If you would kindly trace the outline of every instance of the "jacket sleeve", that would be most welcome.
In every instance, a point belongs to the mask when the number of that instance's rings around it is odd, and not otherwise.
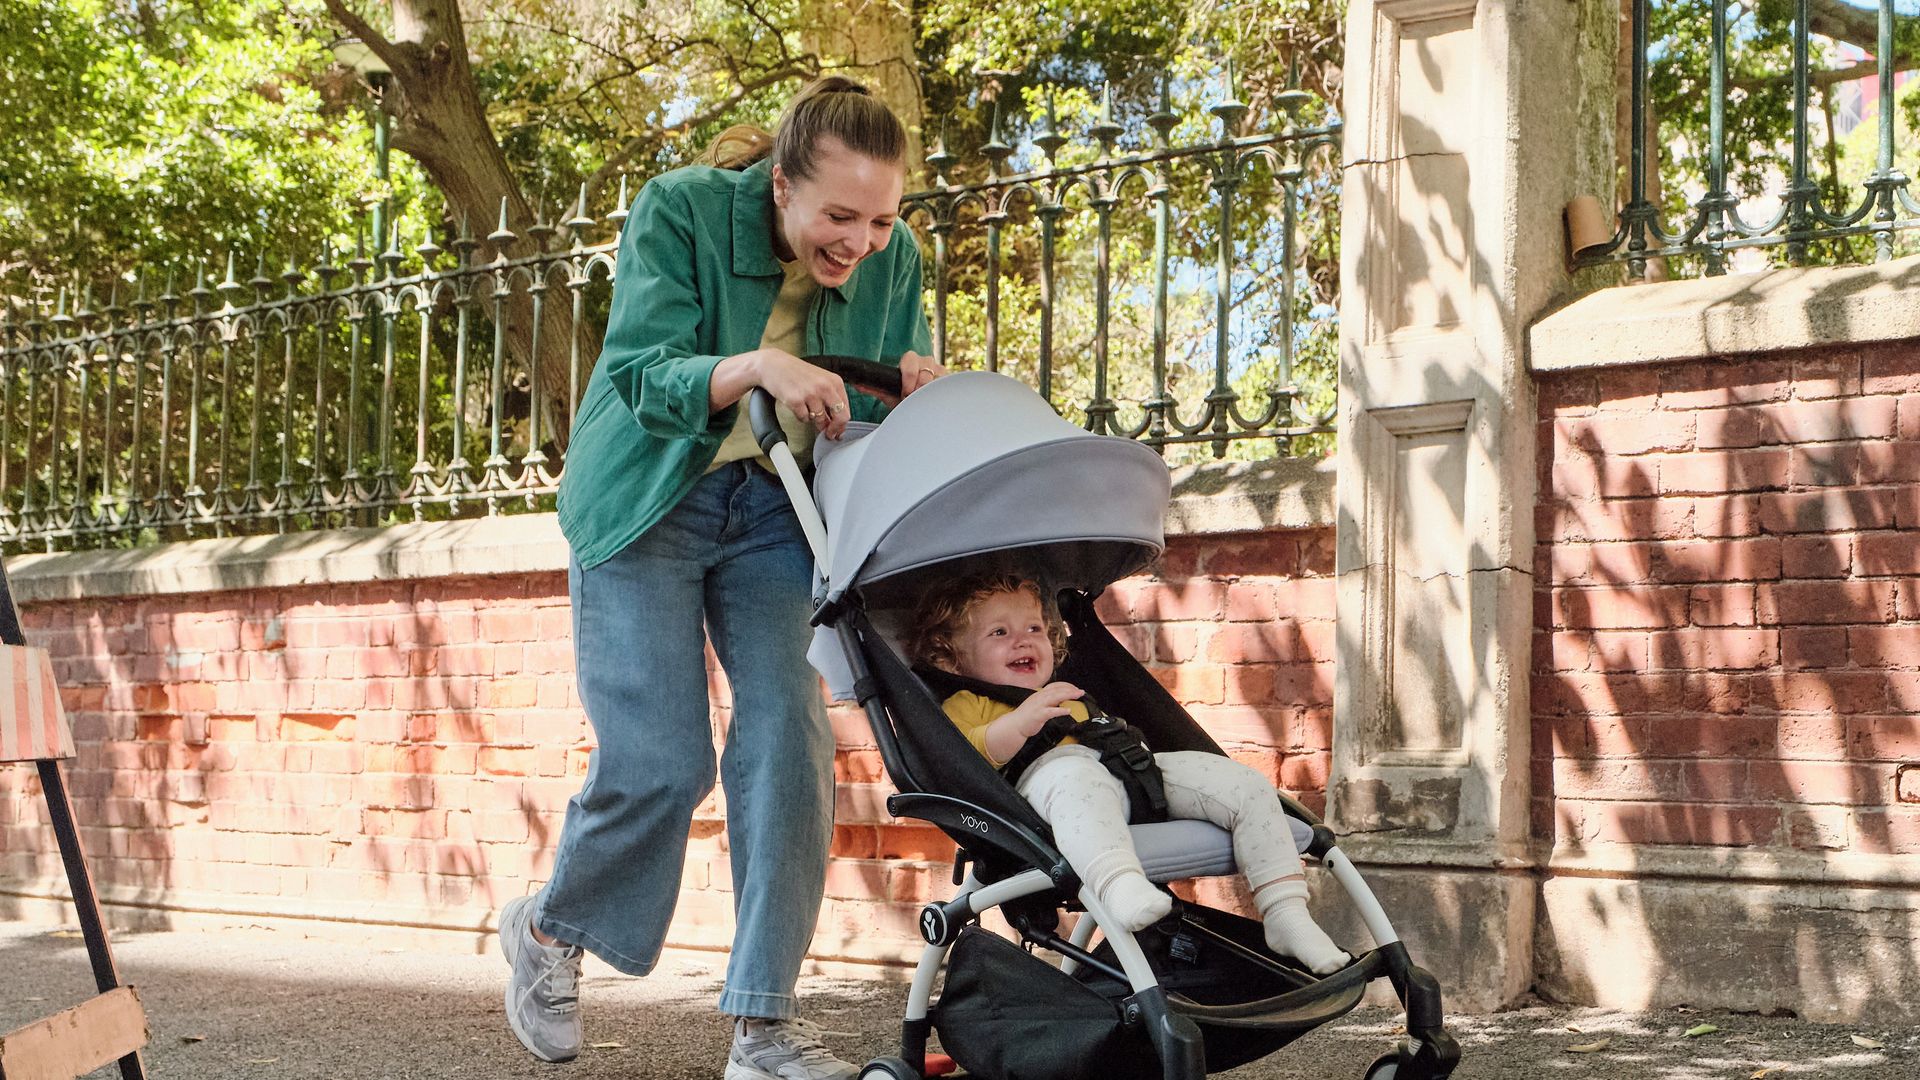
[[[887,311],[888,321],[882,339],[880,362],[897,365],[903,353],[911,351],[924,355],[932,355],[931,335],[923,304],[923,259],[912,231],[902,219],[895,222],[895,236],[890,245],[895,257]],[[850,397],[852,419],[879,422],[890,411],[884,402],[857,392]]]
[[[712,412],[708,398],[712,370],[724,357],[697,352],[703,309],[695,275],[695,239],[692,210],[684,195],[672,186],[650,183],[642,187],[624,227],[618,257],[616,283],[600,360],[617,395],[647,433],[664,438],[689,438],[705,433],[722,434],[733,425],[733,409]]]

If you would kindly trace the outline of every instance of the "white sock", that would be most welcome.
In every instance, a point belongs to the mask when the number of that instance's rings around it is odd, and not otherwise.
[[[1315,974],[1328,974],[1344,966],[1352,959],[1332,941],[1310,916],[1306,903],[1308,891],[1305,880],[1278,880],[1261,887],[1254,896],[1262,917],[1266,942],[1274,952],[1296,958]]]
[[[1109,915],[1130,931],[1140,931],[1158,922],[1171,912],[1172,898],[1157,888],[1139,870],[1126,870],[1115,874],[1094,889],[1096,896]]]

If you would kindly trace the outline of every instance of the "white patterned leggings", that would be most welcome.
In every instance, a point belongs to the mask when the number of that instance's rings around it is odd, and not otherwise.
[[[1183,751],[1154,754],[1163,778],[1169,818],[1207,820],[1231,832],[1235,859],[1252,889],[1304,872],[1292,832],[1273,786],[1256,770],[1219,754]],[[1084,745],[1060,745],[1040,757],[1021,775],[1017,789],[1051,826],[1057,846],[1082,880],[1098,892],[1119,873],[1143,871],[1128,830],[1129,805],[1124,786],[1101,762],[1098,752]]]

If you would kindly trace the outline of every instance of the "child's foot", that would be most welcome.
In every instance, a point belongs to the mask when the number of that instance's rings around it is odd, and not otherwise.
[[[1265,938],[1270,949],[1279,954],[1296,958],[1315,974],[1324,975],[1338,970],[1350,962],[1351,957],[1337,946],[1311,918],[1303,898],[1286,898],[1279,900],[1263,913]]]
[[[1139,871],[1119,873],[1098,891],[1099,900],[1109,915],[1130,931],[1140,931],[1164,918],[1171,912],[1172,898],[1157,888]]]

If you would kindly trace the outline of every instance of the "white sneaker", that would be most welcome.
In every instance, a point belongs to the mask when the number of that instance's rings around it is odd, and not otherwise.
[[[774,1020],[736,1017],[735,1033],[724,1080],[854,1080],[859,1071],[856,1066],[838,1058],[818,1040],[822,1030],[812,1022],[798,1019]]]
[[[524,896],[510,901],[502,910],[499,922],[501,949],[512,969],[505,993],[505,1011],[510,1028],[522,1044],[538,1059],[549,1062],[566,1062],[578,1056],[582,1041],[582,1027],[578,1009],[578,988],[583,952],[578,946],[543,945],[532,935],[532,921],[537,898]]]

